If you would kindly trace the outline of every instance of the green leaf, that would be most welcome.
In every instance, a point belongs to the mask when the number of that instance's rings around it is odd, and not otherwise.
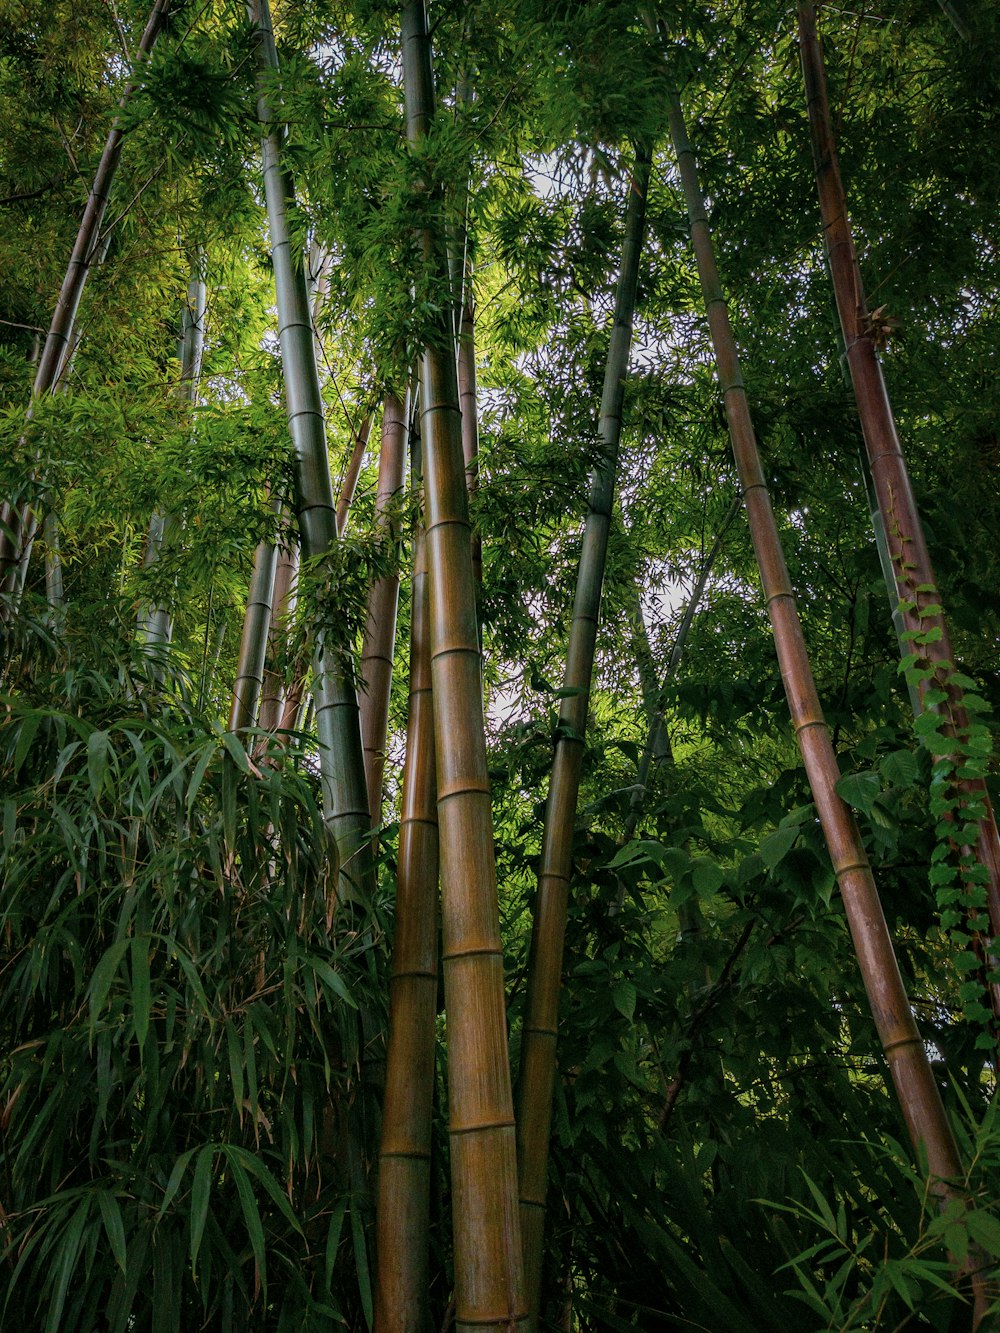
[[[636,986],[628,981],[622,981],[615,986],[612,991],[612,1000],[616,1008],[627,1021],[631,1022],[634,1016],[637,996]]]
[[[982,1209],[970,1209],[966,1218],[966,1223],[970,1234],[975,1242],[979,1245],[993,1258],[1000,1257],[1000,1219],[995,1215]]]
[[[95,969],[90,986],[90,1024],[92,1033],[103,1009],[116,974],[123,958],[133,941],[128,937],[123,937],[113,943],[102,956]]]
[[[883,757],[879,766],[882,775],[889,784],[898,787],[908,787],[913,785],[917,780],[919,768],[917,757],[910,750],[898,750]]]
[[[693,860],[692,879],[693,885],[700,898],[709,898],[722,887],[725,877],[723,870],[715,861],[705,857],[700,857]]]
[[[799,835],[799,828],[779,828],[769,835],[761,842],[759,854],[766,867],[771,870],[775,869],[791,849]]]
[[[132,998],[134,1027],[137,1041],[141,1051],[145,1045],[149,1030],[151,1003],[151,987],[149,957],[150,940],[144,935],[137,935],[132,939],[131,948]]]
[[[877,773],[868,771],[849,774],[839,779],[835,785],[836,792],[846,804],[869,814],[881,788],[881,783]]]
[[[265,1301],[267,1291],[265,1238],[260,1212],[250,1179],[240,1160],[229,1145],[223,1145],[221,1149],[229,1164],[229,1169],[236,1187],[245,1223],[250,1240],[256,1267]]]
[[[105,1232],[107,1236],[113,1258],[123,1273],[126,1269],[127,1259],[127,1249],[123,1221],[119,1204],[115,1195],[109,1191],[101,1190],[97,1196]]]
[[[215,1144],[207,1144],[198,1149],[192,1186],[189,1221],[190,1231],[190,1247],[189,1252],[192,1271],[196,1271],[196,1261],[201,1245],[207,1220],[212,1180],[212,1172],[216,1148]]]

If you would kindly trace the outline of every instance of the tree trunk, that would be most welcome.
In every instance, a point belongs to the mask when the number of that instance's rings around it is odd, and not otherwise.
[[[840,772],[820,706],[757,447],[738,358],[716,264],[694,160],[677,96],[670,96],[670,125],[690,218],[691,231],[716,359],[730,434],[792,721],[839,886],[872,1012],[907,1127],[917,1153],[926,1152],[934,1192],[947,1197],[955,1192],[950,1182],[963,1174],[958,1152],[904,987],[866,854],[855,821],[834,788]]]
[[[867,304],[853,241],[831,124],[824,67],[816,27],[815,5],[807,3],[799,8],[800,45],[825,242],[849,368],[894,577],[895,589],[906,630],[919,637],[906,648],[933,669],[917,684],[922,706],[941,715],[943,734],[960,742],[968,732],[969,722],[960,685],[954,681],[955,659],[920,518],[875,345],[876,332]],[[983,779],[969,778],[952,782],[959,805],[968,804],[979,810],[977,856],[987,875],[986,905],[989,921],[988,935],[1000,936],[1000,835]],[[988,988],[995,1023],[1000,1023],[1000,983]],[[974,924],[978,886],[965,885]]]
[[[53,390],[69,352],[77,311],[89,272],[100,244],[100,231],[124,142],[124,134],[117,116],[109,132],[89,196],[37,369],[32,391],[32,402]],[[30,505],[13,506],[9,531],[0,536],[0,592],[11,592],[16,600],[21,591],[37,526]],[[124,109],[138,85],[135,75],[161,33],[171,0],[155,0],[138,46],[133,76],[119,101],[119,110]]]
[[[293,184],[281,165],[281,135],[265,93],[267,74],[278,66],[267,0],[250,0],[248,11],[256,29],[262,79],[258,99],[258,117],[261,123],[265,195],[270,228],[287,414],[296,460],[298,524],[304,558],[311,561],[333,549],[338,533],[302,251],[293,245],[289,231],[288,204],[294,197]],[[372,864],[368,839],[368,806],[357,698],[345,661],[348,645],[335,645],[322,638],[317,648],[313,683],[325,823],[334,837],[340,857],[339,897],[347,901],[359,890],[363,900],[370,900]]]
[[[534,916],[518,1090],[518,1133],[521,1221],[531,1327],[538,1324],[558,1006],[569,887],[572,873],[572,848],[602,589],[612,511],[621,428],[625,380],[627,376],[650,167],[650,149],[639,146],[629,190],[621,268],[602,396],[599,431],[606,455],[592,477],[573,612],[555,752],[546,810],[544,835]]]
[[[447,312],[423,353],[421,369],[421,434],[424,457],[427,560],[430,595],[430,630],[440,831],[444,969],[449,1063],[449,1094],[457,1328],[485,1333],[509,1333],[523,1325],[525,1315],[517,1205],[517,1170],[507,1044],[502,945],[500,941],[490,793],[486,757],[480,656],[453,332]],[[430,46],[423,0],[411,0],[402,9],[402,44],[408,142],[418,149],[434,115]],[[444,295],[450,289],[443,227],[427,226],[417,233],[423,262]]]
[[[381,824],[382,791],[399,588],[399,569],[375,581],[370,589],[361,661],[362,685],[361,699],[361,724],[372,829]],[[402,402],[395,394],[387,391],[384,402],[381,451],[376,504],[376,523],[383,541],[396,544],[398,533],[391,509],[399,500],[403,487],[409,416],[409,393]]]

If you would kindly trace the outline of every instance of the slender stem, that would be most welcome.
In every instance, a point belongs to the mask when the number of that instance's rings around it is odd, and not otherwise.
[[[518,1090],[518,1136],[521,1220],[531,1327],[538,1327],[549,1143],[554,1079],[558,1007],[569,888],[572,871],[572,845],[612,509],[621,432],[624,389],[628,369],[650,167],[650,150],[644,146],[637,148],[633,175],[630,181],[622,259],[600,411],[599,432],[604,449],[603,461],[593,473],[571,624],[557,741],[551,774],[533,925]]]
[[[857,826],[835,789],[840,773],[819,701],[757,446],[738,357],[716,263],[694,158],[677,95],[670,95],[670,125],[689,214],[693,242],[716,360],[731,440],[792,721],[839,886],[867,994],[902,1113],[915,1148],[926,1151],[928,1163],[941,1195],[954,1194],[952,1183],[963,1174],[957,1148],[903,984],[871,870]]]

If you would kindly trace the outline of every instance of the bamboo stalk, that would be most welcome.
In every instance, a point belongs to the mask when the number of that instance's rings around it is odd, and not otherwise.
[[[517,1170],[507,1045],[502,945],[500,941],[490,795],[485,744],[481,668],[453,331],[445,302],[441,325],[424,350],[421,366],[421,435],[424,453],[426,533],[430,611],[430,635],[440,830],[444,976],[447,1018],[456,1318],[457,1329],[506,1333],[523,1326],[525,1318],[517,1205]],[[419,147],[435,114],[430,44],[423,0],[408,0],[402,11],[402,48],[408,143]],[[444,229],[427,225],[417,234],[424,264],[446,293],[449,289]]]
[[[929,688],[942,689],[948,697],[944,703],[929,706],[943,717],[943,734],[960,739],[970,726],[961,688],[952,678],[955,661],[945,614],[928,609],[942,602],[880,363],[854,244],[830,117],[824,65],[816,25],[815,5],[807,2],[799,7],[800,48],[825,242],[845,349],[894,581],[893,588],[906,630],[920,635],[919,647],[905,643],[904,653],[915,649],[938,669],[933,678],[917,684],[922,707]],[[977,855],[988,876],[987,901],[990,935],[1000,937],[1000,833],[983,779],[955,780],[954,789],[984,808],[978,823]],[[1000,1023],[1000,984],[991,985],[989,995],[995,1020]],[[922,637],[930,631],[930,642]]]
[[[459,327],[457,362],[463,455],[464,459],[470,504],[474,502],[479,483],[479,457],[478,405],[475,346],[475,316],[471,276],[468,271]],[[474,528],[471,536],[473,572],[477,585],[482,583],[482,535]]]
[[[233,732],[244,733],[254,726],[257,720],[258,705],[264,681],[265,656],[270,634],[278,554],[278,548],[275,540],[265,539],[259,543],[256,551],[243,627],[228,728]],[[273,513],[279,506],[275,502],[272,506]]]
[[[521,1221],[531,1328],[538,1327],[548,1158],[557,1030],[558,1005],[569,886],[572,873],[572,846],[604,574],[610,527],[642,241],[651,156],[647,146],[638,146],[629,188],[621,266],[601,403],[599,431],[605,454],[592,476],[563,682],[564,688],[548,798],[533,924],[518,1089],[518,1139]]]
[[[361,659],[362,688],[360,700],[362,737],[363,741],[371,828],[377,828],[381,822],[382,791],[399,588],[399,574],[397,570],[375,581],[370,589]],[[393,393],[387,391],[384,402],[379,474],[376,498],[376,525],[384,540],[391,543],[396,536],[391,507],[399,500],[403,487],[409,414],[409,393],[403,402]]]
[[[288,533],[284,544],[279,546],[273,592],[273,612],[269,630],[268,657],[269,665],[265,671],[261,694],[259,717],[260,730],[272,733],[282,726],[286,694],[283,675],[275,666],[296,605],[299,558],[298,544],[293,535]]]
[[[399,835],[395,927],[390,988],[390,1020],[377,1204],[377,1277],[374,1333],[423,1333],[426,1327],[431,1138],[437,986],[437,931],[438,835],[433,704],[431,687],[429,595],[424,536],[420,528],[415,533],[411,609],[409,710]]]
[[[257,110],[262,129],[263,174],[273,259],[287,415],[295,453],[298,522],[304,559],[311,560],[325,556],[339,539],[302,251],[293,244],[289,231],[288,204],[294,197],[293,183],[281,164],[281,131],[266,95],[267,74],[279,67],[267,0],[249,0],[248,12],[255,27],[261,73]],[[357,697],[343,658],[344,650],[322,638],[317,648],[313,683],[325,823],[334,837],[340,857],[339,897],[348,901],[358,892],[369,900],[372,883],[372,863],[368,838],[368,807]]]
[[[28,415],[30,420],[33,401],[54,390],[69,352],[77,312],[89,272],[101,242],[100,231],[123,146],[124,136],[119,114],[112,123],[90,192],[35,375]],[[13,508],[9,534],[0,541],[0,591],[12,593],[15,601],[22,590],[37,526],[29,505]],[[124,109],[138,86],[136,73],[152,49],[163,28],[171,0],[155,0],[137,49],[133,74],[119,102],[119,113]]]
[[[181,318],[181,332],[178,350],[180,377],[175,396],[180,403],[194,407],[197,403],[204,348],[207,307],[207,288],[204,276],[204,256],[199,252],[193,261]],[[162,600],[158,605],[147,604],[138,614],[138,631],[144,647],[152,652],[161,651],[169,643],[172,635],[172,620],[169,606]],[[147,568],[159,560],[163,548],[178,530],[177,516],[157,510],[151,515],[144,562]],[[156,665],[157,672],[161,667],[161,663]]]
[[[364,418],[354,438],[354,445],[348,462],[337,503],[336,520],[338,536],[343,536],[346,530],[349,514],[370,436],[372,417],[369,412]]]
[[[855,820],[834,789],[841,774],[819,702],[761,463],[696,171],[678,96],[670,95],[670,124],[690,220],[690,227],[716,359],[731,440],[792,721],[840,891],[873,1016],[905,1123],[915,1148],[926,1153],[935,1191],[947,1197],[955,1193],[952,1182],[962,1177],[961,1161],[903,985],[871,870]]]

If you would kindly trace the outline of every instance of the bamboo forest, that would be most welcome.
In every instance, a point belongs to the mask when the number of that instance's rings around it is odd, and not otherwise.
[[[1,0],[0,62],[0,1329],[36,1333],[712,1333],[1000,1329],[1000,776],[992,736],[1000,676],[1000,8],[967,0],[509,0]]]

